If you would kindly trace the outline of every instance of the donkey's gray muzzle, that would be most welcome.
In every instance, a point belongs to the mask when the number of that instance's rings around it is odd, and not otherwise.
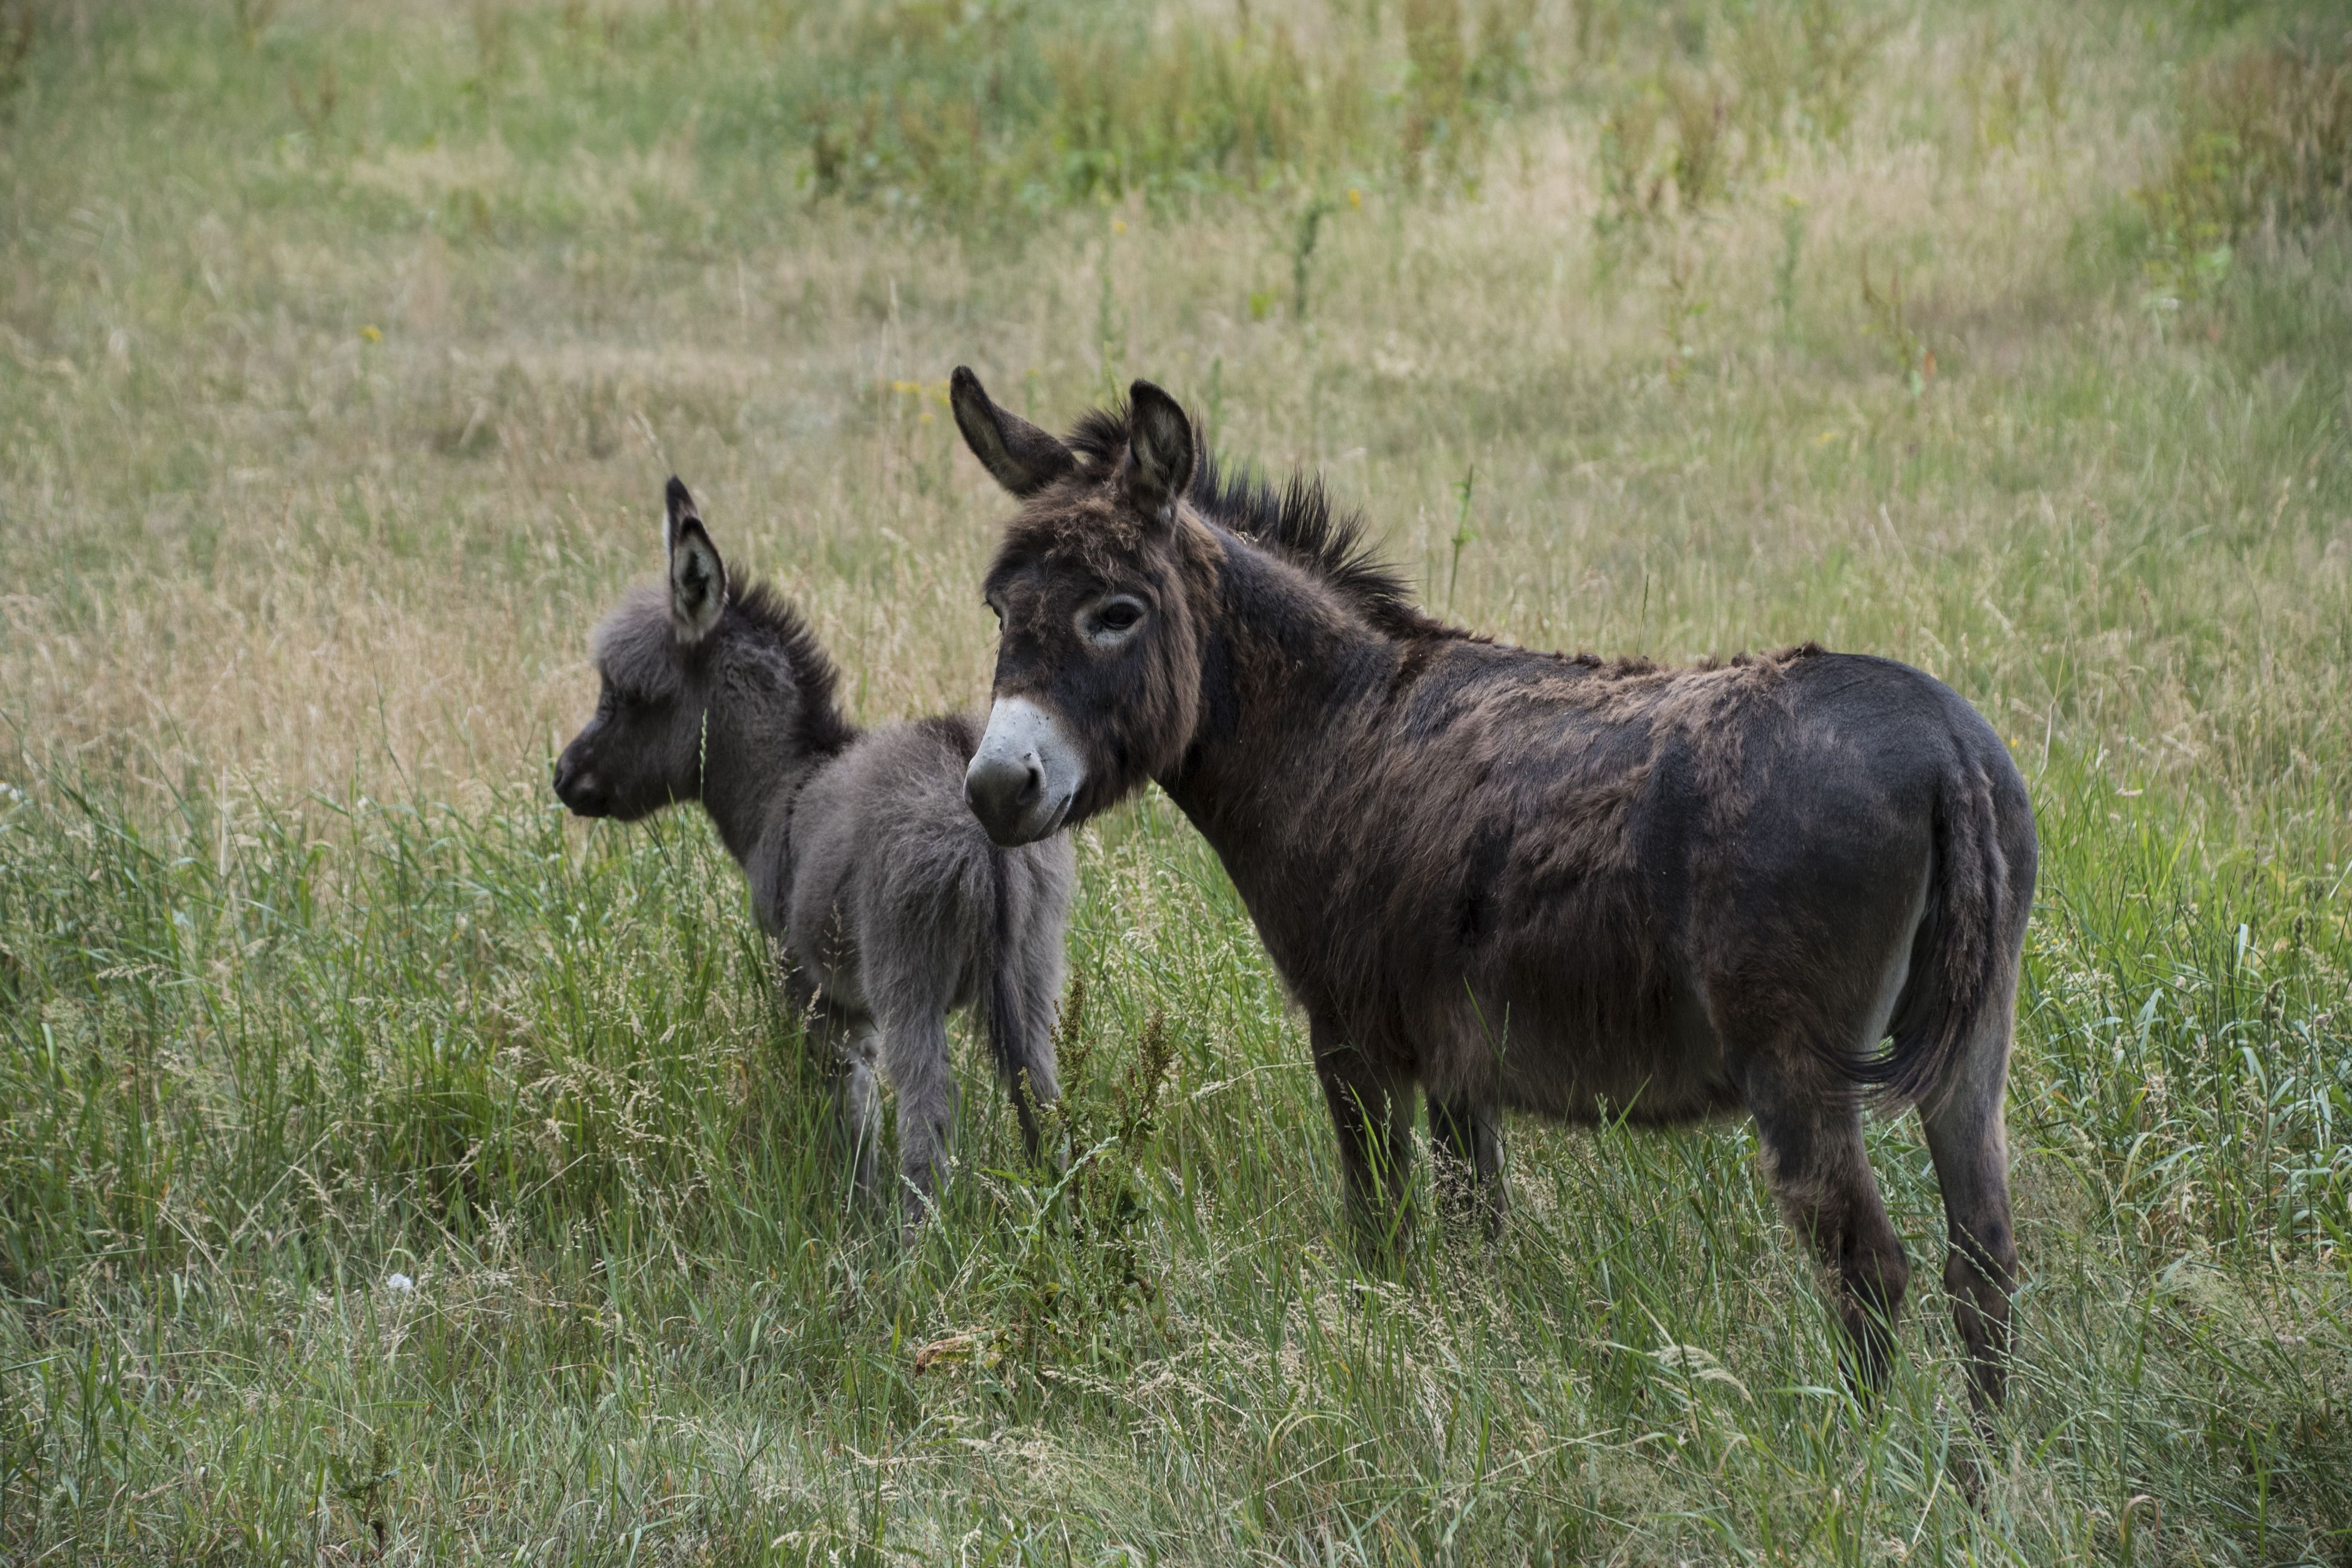
[[[987,729],[966,773],[965,801],[994,843],[1008,848],[1036,841],[1056,831],[1066,818],[1082,776],[1075,753],[1064,742],[1051,714],[1028,698],[1000,699],[993,706]]]

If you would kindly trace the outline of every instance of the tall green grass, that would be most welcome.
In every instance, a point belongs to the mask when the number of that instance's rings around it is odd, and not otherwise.
[[[2068,831],[2113,785],[2056,770],[2040,774],[2050,867],[2032,943],[2013,1107],[2027,1272],[2018,1396],[1981,1509],[1954,1489],[1945,1455],[1969,1444],[1954,1346],[1925,1271],[1895,1394],[1873,1414],[1839,1391],[1829,1323],[1753,1173],[1748,1132],[1513,1131],[1517,1214],[1491,1257],[1426,1233],[1401,1279],[1360,1275],[1339,1243],[1330,1151],[1311,1076],[1246,921],[1206,855],[1163,805],[1148,804],[1090,839],[1074,963],[1087,1001],[1063,1039],[1076,1079],[1067,1175],[1025,1173],[1003,1105],[969,1050],[961,1171],[940,1224],[903,1256],[890,1226],[843,1212],[821,1080],[771,1000],[765,948],[712,836],[686,820],[568,843],[553,807],[515,800],[487,815],[347,799],[278,815],[187,797],[167,821],[53,780],[0,828],[0,921],[9,954],[0,1256],[5,1261],[9,1539],[172,1558],[292,1555],[385,1529],[425,1557],[475,1547],[620,1561],[626,1538],[720,1557],[972,1550],[990,1561],[1148,1540],[1203,1562],[1255,1552],[1564,1561],[1612,1550],[1874,1562],[1895,1542],[2030,1563],[2112,1549],[2135,1526],[2208,1552],[2257,1540],[2322,1544],[2344,1520],[2347,1043],[2340,1015],[2352,935],[2324,886],[2263,878],[2185,898],[2181,840],[2152,826],[2119,846]],[[1930,1260],[1940,1225],[1923,1148],[1903,1124],[1873,1134],[1897,1223]]]

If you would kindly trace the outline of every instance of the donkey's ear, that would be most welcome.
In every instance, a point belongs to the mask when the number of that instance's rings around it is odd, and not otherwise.
[[[1076,458],[1063,443],[1045,430],[993,405],[971,369],[958,365],[950,379],[950,402],[956,421],[970,448],[996,480],[1015,497],[1027,498],[1068,472],[1076,466]]]
[[[1166,517],[1191,484],[1196,462],[1193,426],[1189,416],[1170,395],[1148,381],[1137,380],[1131,386],[1129,403],[1129,451],[1123,475],[1130,500],[1150,516]]]
[[[706,530],[691,495],[679,479],[672,476],[667,488],[664,533],[670,593],[670,616],[679,643],[690,646],[698,642],[716,626],[724,606],[727,591],[727,569]]]

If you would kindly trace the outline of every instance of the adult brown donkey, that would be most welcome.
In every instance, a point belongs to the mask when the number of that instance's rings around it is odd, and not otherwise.
[[[951,405],[974,455],[1021,502],[985,581],[1002,631],[990,722],[965,779],[968,802],[997,844],[1030,844],[1157,781],[1216,849],[1308,1023],[1314,1058],[1338,1132],[1351,1215],[1377,1247],[1404,1221],[1414,1085],[1426,1093],[1445,1205],[1501,1216],[1499,1110],[1664,1124],[1743,1109],[1756,1119],[1771,1189],[1835,1279],[1864,1386],[1882,1382],[1909,1268],[1867,1163],[1860,1119],[1865,1097],[1918,1107],[1946,1205],[1952,1254],[1945,1270],[1980,1409],[2002,1397],[2015,1264],[2001,1110],[2021,944],[2034,882],[2037,840],[2024,783],[1991,727],[1946,686],[1900,663],[1805,648],[1681,669],[1516,648],[1427,617],[1307,479],[1281,492],[1220,477],[1181,407],[1139,380],[1125,410],[1088,415],[1066,442],[995,406],[969,370],[956,371]]]

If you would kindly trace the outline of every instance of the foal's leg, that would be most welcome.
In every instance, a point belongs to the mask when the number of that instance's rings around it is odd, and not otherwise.
[[[851,1200],[863,1207],[875,1198],[877,1157],[881,1133],[880,1105],[873,1066],[877,1047],[873,1023],[863,1020],[846,1035],[836,1082],[836,1118],[849,1169]]]
[[[1024,1055],[1012,1072],[1012,1091],[1031,1163],[1035,1164],[1050,1152],[1044,1149],[1043,1111],[1060,1099],[1054,1032],[1058,1017],[1059,952],[1046,961],[1031,965],[1022,978],[1020,1040]]]
[[[1892,1352],[1893,1330],[1907,1284],[1908,1262],[1885,1211],[1864,1149],[1858,1107],[1850,1088],[1825,1089],[1790,1079],[1772,1062],[1751,1073],[1745,1087],[1763,1150],[1768,1182],[1792,1227],[1806,1239],[1838,1289],[1841,1317],[1854,1355],[1848,1372],[1858,1392],[1873,1397],[1883,1388]]]
[[[880,1129],[878,1103],[872,1064],[876,1050],[875,1028],[870,1019],[850,1016],[819,999],[810,1001],[805,1015],[805,1038],[833,1083],[836,1132],[848,1177],[851,1204],[862,1205],[871,1200]]]
[[[1408,1196],[1412,1149],[1410,1126],[1412,1103],[1408,1086],[1391,1071],[1382,1068],[1324,1024],[1309,1019],[1316,1065],[1338,1137],[1349,1218],[1360,1249],[1371,1260],[1392,1257],[1410,1226]]]
[[[2007,1173],[2008,1157],[2002,1114],[2003,1088],[2011,1031],[2011,1010],[2005,1004],[1994,1011],[1999,1023],[1983,1033],[1952,1083],[1920,1114],[1946,1209],[1950,1251],[1943,1276],[1958,1328],[1969,1354],[1972,1400],[1980,1418],[2003,1402],[2011,1334],[2011,1304],[2017,1265]]]
[[[1501,1178],[1501,1139],[1495,1111],[1468,1100],[1444,1101],[1432,1094],[1427,1100],[1432,1135],[1433,1172],[1440,1210],[1449,1223],[1478,1223],[1490,1238],[1500,1232],[1507,1200]]]
[[[898,1122],[902,1184],[909,1208],[908,1222],[910,1230],[928,1214],[938,1191],[957,1100],[957,1088],[949,1055],[949,1042],[942,1013],[928,1009],[885,1021],[881,1032],[881,1063],[898,1097]]]

